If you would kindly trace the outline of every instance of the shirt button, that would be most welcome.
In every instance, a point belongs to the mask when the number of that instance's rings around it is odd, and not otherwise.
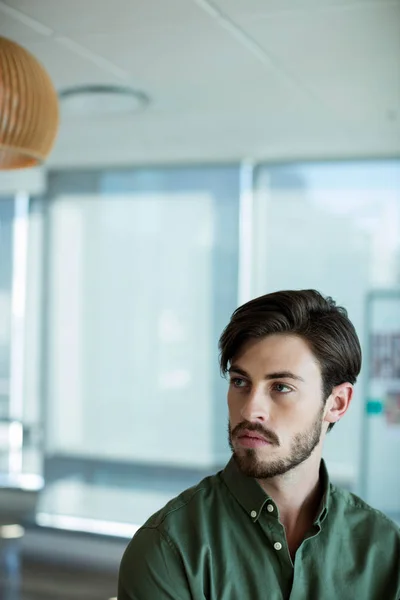
[[[278,551],[280,551],[282,548],[282,544],[280,542],[276,542],[275,544],[274,542],[274,549]]]
[[[267,507],[267,511],[271,513],[272,511],[273,513],[274,508],[272,504],[268,504]]]
[[[256,518],[257,514],[257,512],[253,510],[254,511],[251,511],[250,515],[252,518]]]

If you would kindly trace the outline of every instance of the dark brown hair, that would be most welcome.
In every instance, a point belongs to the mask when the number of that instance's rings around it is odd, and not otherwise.
[[[272,334],[291,334],[300,336],[306,341],[320,364],[323,387],[324,401],[328,398],[334,387],[346,382],[355,384],[361,368],[362,356],[360,344],[355,328],[348,317],[346,309],[337,305],[331,297],[325,297],[315,290],[301,290],[299,291],[281,291],[265,295],[250,301],[237,309],[233,314],[219,341],[221,372],[225,375],[233,359],[240,351],[245,343],[254,339],[260,339]]]

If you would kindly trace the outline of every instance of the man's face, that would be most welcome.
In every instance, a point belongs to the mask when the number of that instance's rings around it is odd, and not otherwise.
[[[320,443],[322,432],[326,432],[327,424],[323,426],[325,409],[322,394],[322,381],[320,368],[313,354],[304,340],[294,335],[273,334],[262,339],[249,342],[233,360],[229,373],[230,381],[228,395],[229,417],[229,442],[235,459],[240,468],[246,475],[260,479],[271,478],[285,473],[306,460]]]

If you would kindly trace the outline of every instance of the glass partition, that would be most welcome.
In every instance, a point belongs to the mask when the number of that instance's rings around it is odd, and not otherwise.
[[[11,349],[11,330],[12,318],[11,311],[12,289],[13,237],[14,198],[0,197],[0,419],[9,418],[10,363]]]
[[[176,494],[224,465],[229,456],[226,438],[226,384],[219,374],[217,344],[219,335],[239,301],[279,289],[316,288],[346,306],[360,336],[365,358],[354,401],[346,418],[329,433],[325,454],[332,480],[358,493],[394,518],[400,513],[393,477],[399,477],[393,455],[399,440],[397,419],[387,432],[386,396],[393,412],[397,389],[374,399],[369,383],[368,360],[370,334],[386,334],[369,321],[371,297],[397,294],[400,287],[400,165],[398,161],[260,166],[253,172],[251,165],[123,170],[51,172],[47,197],[31,203],[25,347],[25,409],[33,421],[43,419],[45,434],[43,442],[46,490],[41,499],[37,522],[67,529],[81,529],[130,537],[135,527]],[[386,465],[385,477],[377,468],[380,456]],[[391,452],[381,452],[390,434]],[[255,186],[243,191],[243,181]]]
[[[367,305],[372,292],[378,290],[394,293],[400,288],[400,163],[396,161],[261,166],[257,169],[254,204],[254,225],[252,241],[253,261],[253,296],[280,289],[315,288],[331,296],[346,307],[360,337],[364,353],[364,366],[349,413],[329,434],[325,454],[333,478],[363,495],[367,501],[379,501],[377,507],[394,515],[394,502],[400,517],[400,498],[393,480],[400,481],[400,474],[395,457],[400,452],[398,424],[391,427],[392,452],[384,455],[383,462],[390,473],[385,481],[385,492],[378,494],[377,489],[382,483],[382,477],[370,470],[366,463],[367,450],[371,457],[381,455],[380,447],[387,443],[387,435],[369,436],[371,432],[383,432],[384,426],[368,427],[374,420],[385,419],[384,414],[375,414],[368,409],[368,390],[366,386],[368,346],[371,324],[368,318]],[[385,504],[384,495],[393,499]],[[369,477],[368,487],[364,478]]]
[[[25,318],[27,273],[29,205],[29,196],[22,191],[13,197],[0,197],[0,524],[23,523],[34,518],[38,494],[43,485],[42,472],[42,454],[39,449],[40,439],[40,423],[32,421],[26,411],[25,378],[24,380],[26,324]]]
[[[43,340],[31,340],[33,355],[42,343],[42,388],[45,429],[45,464],[48,487],[41,506],[40,522],[49,523],[50,516],[86,518],[95,515],[97,520],[141,522],[153,508],[225,463],[229,455],[226,432],[225,382],[219,374],[217,341],[237,302],[238,252],[239,166],[206,167],[90,172],[58,172],[50,175],[48,197],[41,210],[44,221],[44,285],[42,317]],[[112,496],[113,502],[101,501]]]

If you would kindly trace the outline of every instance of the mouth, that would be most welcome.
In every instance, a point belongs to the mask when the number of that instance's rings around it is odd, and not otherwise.
[[[267,439],[260,434],[256,432],[248,431],[244,431],[237,438],[241,446],[248,448],[258,448],[272,444]]]

